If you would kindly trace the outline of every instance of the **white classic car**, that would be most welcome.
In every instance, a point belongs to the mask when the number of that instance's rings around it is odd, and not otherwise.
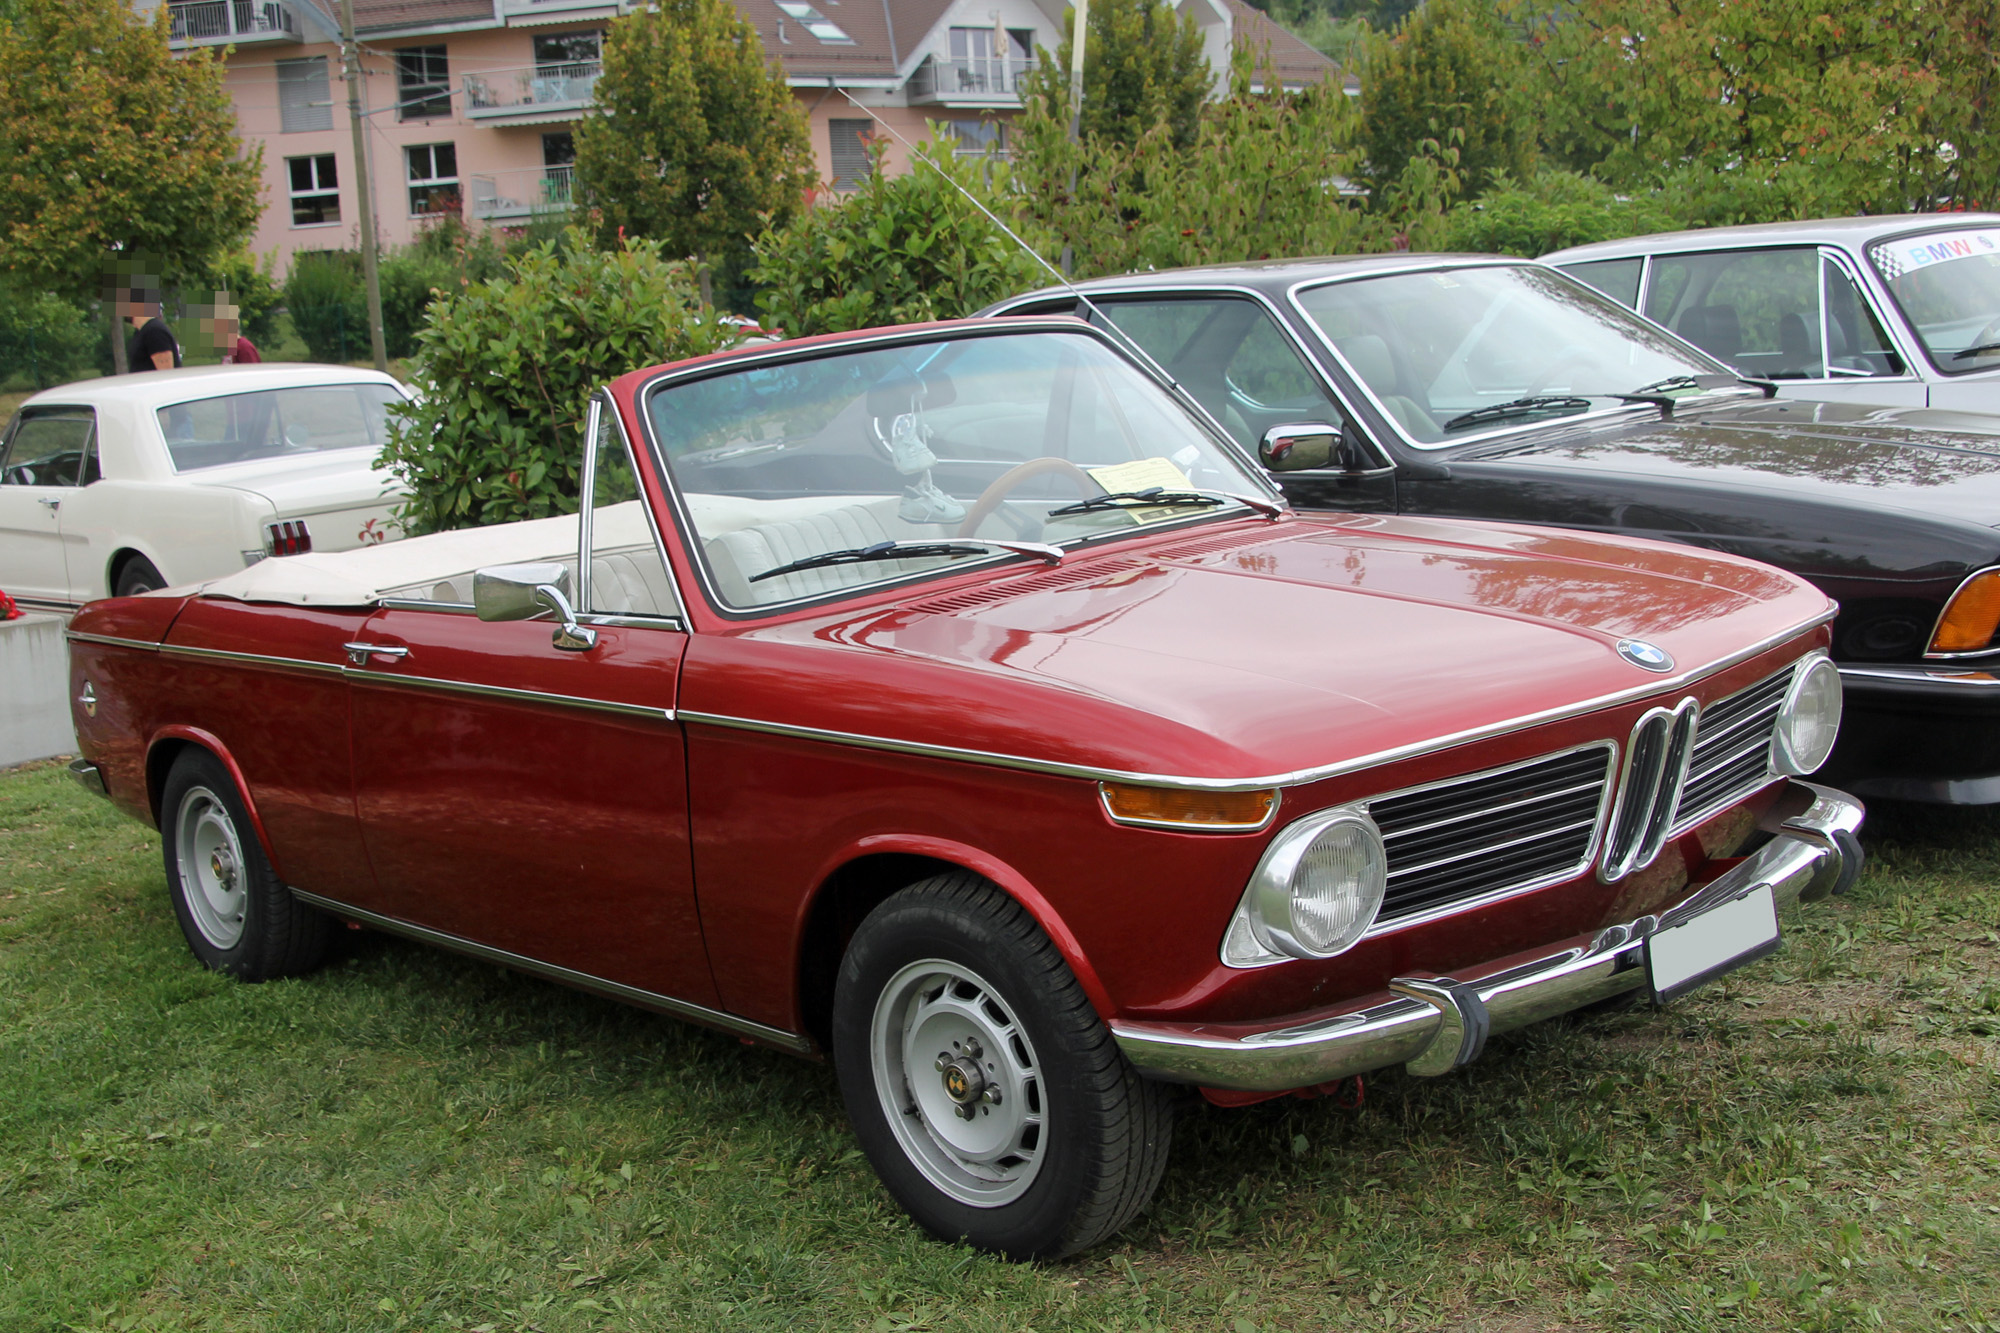
[[[408,398],[399,382],[378,372],[333,366],[277,364],[196,368],[82,381],[28,397],[0,437],[0,586],[26,606],[69,612],[89,600],[218,578],[272,555],[344,550],[388,539],[400,485],[373,464],[385,440],[387,407]]]

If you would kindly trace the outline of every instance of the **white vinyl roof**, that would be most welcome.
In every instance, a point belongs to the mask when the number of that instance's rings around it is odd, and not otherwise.
[[[127,409],[148,410],[222,395],[274,389],[374,382],[390,386],[407,398],[408,390],[391,376],[370,369],[302,363],[266,363],[245,366],[219,365],[101,377],[58,386],[34,394],[23,402],[22,407],[49,405],[114,405]]]

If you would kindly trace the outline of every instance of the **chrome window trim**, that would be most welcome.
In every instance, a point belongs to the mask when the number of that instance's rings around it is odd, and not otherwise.
[[[840,731],[824,728],[681,709],[676,714],[681,721],[850,746],[1080,779],[1209,791],[1238,791],[1304,785],[1391,762],[1396,762],[1561,721],[1687,687],[1755,657],[1831,620],[1836,612],[1830,608],[1818,616],[1699,669],[1564,706],[1349,759],[1279,774],[1237,778],[1209,778],[1128,771]]]
[[[477,613],[473,602],[444,602],[418,598],[386,597],[378,600],[376,604],[378,609],[388,610],[430,611],[450,614],[473,615]]]
[[[795,1054],[808,1055],[815,1049],[809,1038],[728,1013],[514,953],[437,930],[341,903],[337,900],[294,887],[290,891],[297,899],[341,917],[353,919],[375,928],[499,964],[756,1039]]]
[[[358,684],[396,686],[432,691],[588,710],[669,722],[676,719],[675,711],[670,709],[540,691],[473,683],[426,676],[376,671],[364,668],[340,667],[341,674]]]
[[[1410,915],[1373,923],[1360,939],[1365,940],[1420,926],[1542,889],[1575,878],[1588,871],[1602,849],[1610,800],[1617,785],[1615,769],[1621,746],[1613,739],[1585,743],[1472,773],[1381,793],[1355,804],[1369,810],[1377,802],[1505,774],[1512,771],[1594,749],[1605,750],[1606,759],[1593,832],[1586,851],[1575,865],[1515,884],[1504,886],[1475,896],[1441,904]]]
[[[575,593],[575,605],[586,610],[591,606],[591,564],[594,500],[593,490],[600,436],[602,401],[598,394],[593,394],[588,402],[585,429],[585,449],[580,478],[579,535],[579,560]]]
[[[1897,320],[1883,318],[1880,303],[1863,273],[1857,272],[1856,261],[1847,250],[1829,243],[1821,243],[1819,248],[1823,260],[1834,263],[1854,286],[1857,293],[1889,340],[1892,349],[1905,362],[1904,374],[1876,376],[1857,373],[1834,376],[1830,363],[1825,365],[1827,372],[1817,383],[1923,384],[1928,382],[1914,370],[1924,353],[1920,346],[1915,357],[1908,345],[1909,333]],[[1820,282],[1822,357],[1830,346],[1825,273],[1822,267]]]
[[[1425,453],[1436,453],[1475,442],[1521,434],[1554,426],[1603,421],[1638,412],[1659,412],[1649,403],[1621,403],[1617,406],[1474,433],[1436,443],[1416,441],[1305,310],[1299,296],[1303,291],[1371,279],[1434,271],[1457,271],[1479,268],[1540,268],[1590,291],[1607,302],[1644,320],[1643,315],[1552,266],[1535,261],[1498,259],[1473,262],[1433,262],[1370,270],[1366,272],[1298,281],[1288,288],[1285,296],[1299,317],[1359,388],[1381,418],[1409,447]],[[1714,361],[1718,372],[1736,376],[1737,371],[1668,332],[1700,356]]]
[[[1980,649],[1951,652],[1935,652],[1930,649],[1942,627],[1943,621],[1953,602],[1972,581],[1984,575],[2000,571],[2000,565],[1987,565],[1968,573],[1959,583],[1941,606],[1930,634],[1927,638],[1922,660],[1926,662],[1941,661],[1952,661],[1991,655],[1996,651],[1992,643]]]
[[[890,329],[868,336],[843,340],[833,349],[822,344],[780,343],[662,371],[635,387],[633,397],[642,434],[698,583],[711,610],[726,621],[753,622],[861,597],[874,597],[948,574],[978,568],[1005,569],[1015,560],[1005,554],[970,559],[873,583],[747,608],[737,608],[720,596],[709,570],[704,546],[651,422],[650,401],[658,393],[682,383],[793,360],[810,360],[843,352],[939,340],[934,329]],[[1046,332],[1088,337],[1107,348],[1155,385],[1161,372],[1140,362],[1107,331],[1071,316],[987,320],[991,327],[968,327],[952,331],[952,338],[1008,336],[1026,332]],[[1254,494],[1261,487],[1264,497],[1288,509],[1291,505],[1270,477],[1202,413],[1189,413],[1181,396],[1173,395],[1174,404],[1229,457],[1239,462]],[[1141,529],[1121,529],[1059,543],[1066,554],[1079,553],[1110,540],[1125,540],[1140,534],[1157,535],[1203,525],[1220,516],[1233,520],[1247,516],[1210,510]]]
[[[641,508],[677,608],[676,614],[656,617],[589,613],[586,599],[579,598],[586,608],[580,620],[586,624],[627,625],[634,627],[685,629],[687,622],[687,602],[667,550],[652,502],[646,493],[637,460],[637,451],[611,393],[607,388],[599,390],[592,400],[592,411],[601,411],[614,424],[634,476]],[[580,561],[587,562],[589,521],[588,517],[584,521]],[[670,495],[677,489],[667,483],[670,475],[661,469],[662,491]]]

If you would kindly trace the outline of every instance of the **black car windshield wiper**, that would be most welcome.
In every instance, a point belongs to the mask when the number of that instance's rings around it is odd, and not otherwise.
[[[1513,417],[1565,411],[1586,411],[1591,405],[1589,398],[1573,395],[1541,395],[1527,397],[1475,409],[1458,415],[1443,423],[1443,429],[1449,431],[1470,425]]]
[[[2000,352],[2000,342],[1987,342],[1968,347],[1953,354],[1953,361],[1965,359],[1976,356]]]
[[[1283,507],[1270,500],[1227,492],[1190,490],[1167,490],[1162,487],[1150,487],[1142,490],[1113,492],[1047,510],[1045,518],[1055,518],[1108,509],[1191,506],[1217,506],[1233,502],[1252,508],[1271,517],[1281,515]]]
[[[1061,548],[1043,543],[972,538],[883,541],[866,547],[837,550],[803,558],[749,577],[748,582],[758,582],[787,574],[836,565],[868,562],[877,560],[967,555],[996,550],[1039,557],[1052,565],[1061,563],[1064,553]]]

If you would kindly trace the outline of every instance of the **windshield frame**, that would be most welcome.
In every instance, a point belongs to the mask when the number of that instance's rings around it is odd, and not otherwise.
[[[1286,288],[1286,301],[1319,350],[1335,361],[1378,415],[1406,446],[1424,453],[1439,453],[1484,441],[1588,423],[1599,423],[1638,412],[1658,413],[1651,403],[1607,399],[1606,405],[1581,412],[1497,425],[1490,429],[1476,430],[1442,441],[1426,443],[1412,436],[1322,329],[1303,304],[1302,293],[1331,286],[1421,273],[1501,268],[1538,269],[1578,288],[1628,318],[1665,334],[1697,360],[1710,365],[1706,373],[1741,378],[1738,372],[1675,334],[1552,265],[1538,261],[1495,256],[1470,258],[1431,255],[1413,258],[1407,265],[1369,268],[1360,272],[1300,280]],[[1762,392],[1750,386],[1744,391],[1762,400]]]
[[[748,622],[788,616],[856,599],[880,600],[909,595],[910,587],[977,570],[991,577],[1003,569],[1026,573],[1048,568],[1005,550],[950,559],[934,567],[888,577],[883,580],[742,608],[722,597],[704,552],[703,539],[655,428],[651,403],[658,394],[683,385],[762,367],[906,345],[944,344],[965,339],[1047,333],[1087,338],[1117,358],[1209,444],[1231,462],[1247,483],[1241,492],[1266,499],[1289,512],[1291,506],[1275,482],[1205,415],[1191,409],[1161,378],[1159,372],[1139,362],[1117,339],[1082,319],[1066,315],[1000,320],[952,321],[775,343],[665,367],[634,386],[631,399],[640,434],[673,522],[680,547],[710,610],[725,621]],[[1217,522],[1266,517],[1248,506],[1188,506],[1184,515],[1098,531],[1062,540],[1043,538],[1067,555],[1138,538],[1150,539]]]
[[[1958,222],[1910,227],[1861,240],[1853,248],[1858,251],[1857,261],[1873,279],[1889,303],[1908,342],[1915,347],[1938,375],[1950,378],[2000,374],[2000,353],[1986,360],[1986,364],[1954,365],[1948,355],[1941,360],[1902,301],[1888,275],[1876,261],[1877,248],[1926,236],[1940,236],[1955,232],[1996,231],[2000,226],[1989,217],[1979,222]]]

